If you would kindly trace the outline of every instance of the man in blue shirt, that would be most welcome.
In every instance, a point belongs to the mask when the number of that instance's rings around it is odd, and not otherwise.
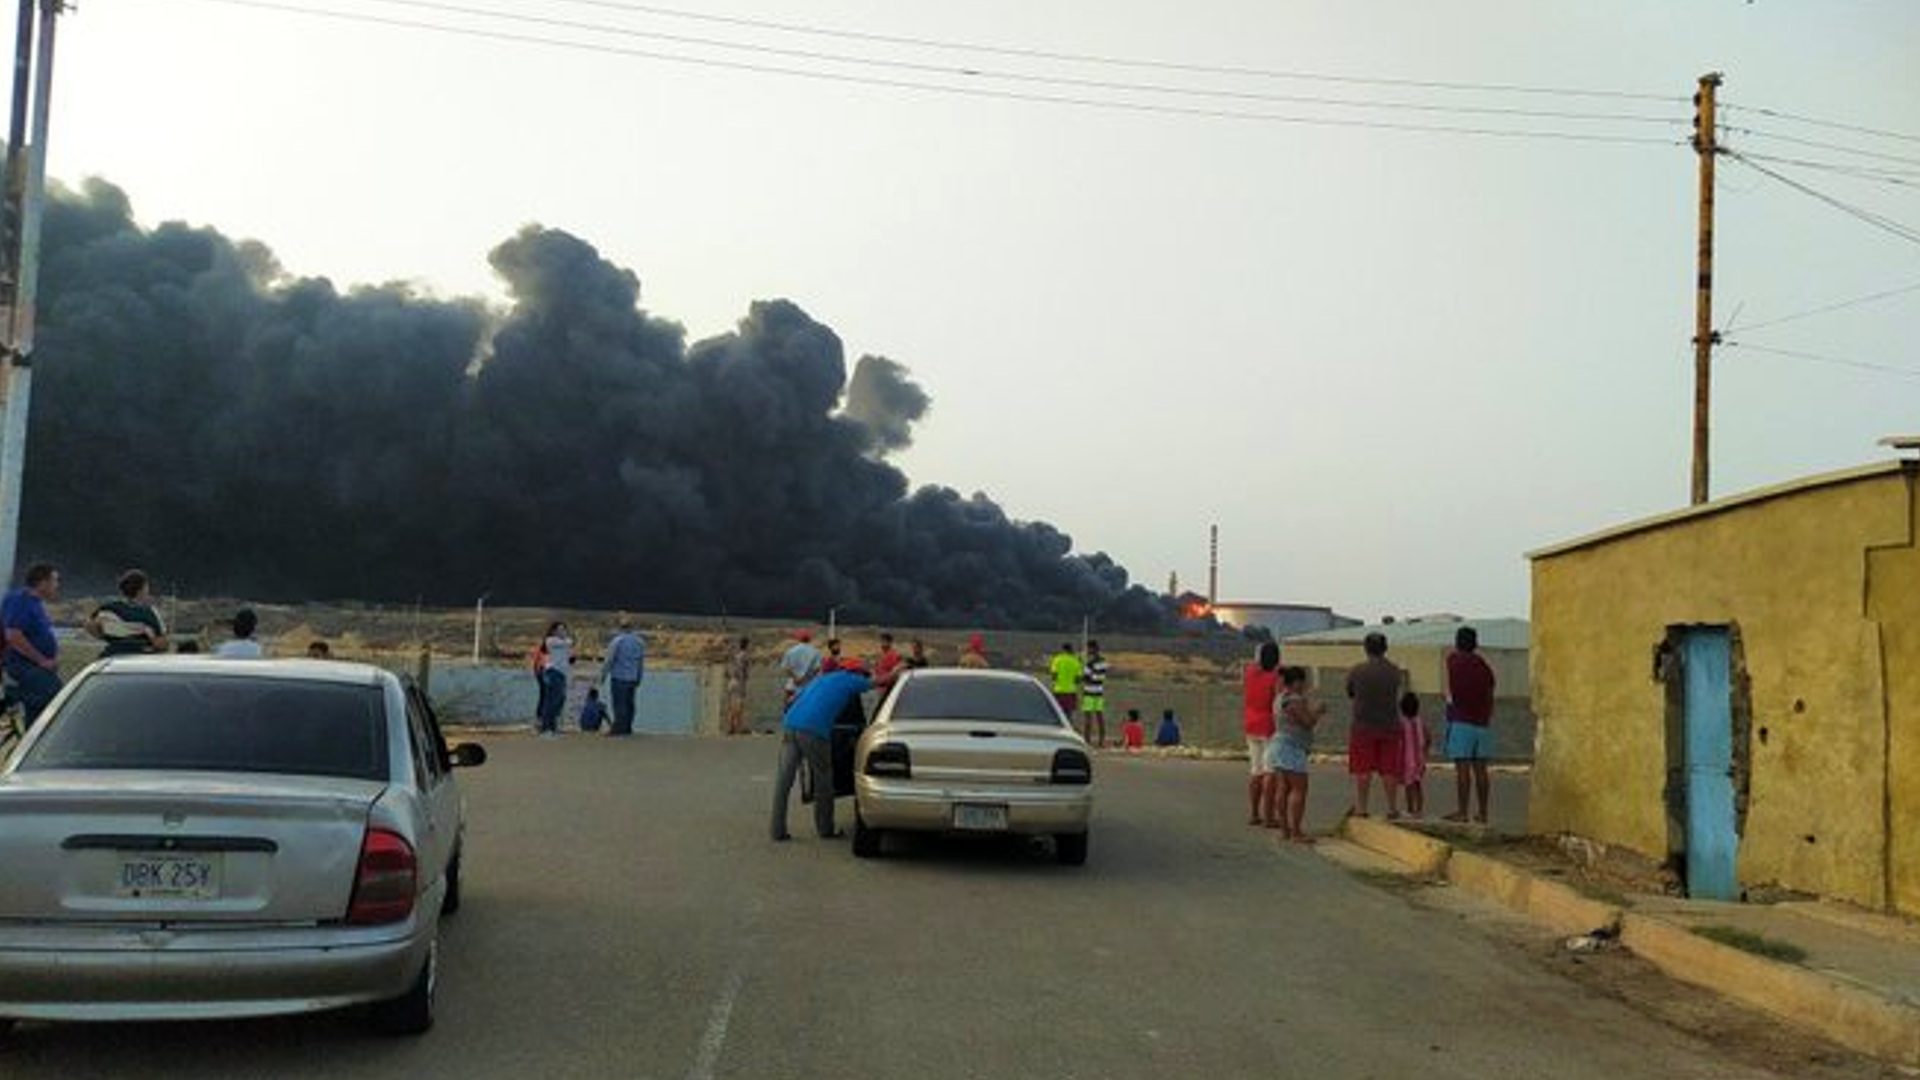
[[[774,841],[790,840],[786,818],[790,796],[803,758],[811,775],[816,832],[824,840],[842,835],[835,827],[832,764],[832,738],[834,721],[849,703],[872,688],[873,682],[862,670],[848,669],[821,674],[808,681],[787,709],[782,724],[782,743],[778,766],[771,823],[771,836]]]
[[[613,719],[608,731],[609,736],[627,736],[632,734],[635,717],[637,690],[644,676],[645,640],[633,630],[634,618],[623,613],[619,618],[618,631],[608,643],[601,673],[610,683]]]
[[[0,604],[0,628],[4,633],[4,670],[15,685],[13,696],[22,703],[27,725],[31,725],[61,688],[57,662],[58,644],[44,603],[58,598],[60,585],[59,571],[50,564],[40,563],[28,567],[22,586],[11,591]]]

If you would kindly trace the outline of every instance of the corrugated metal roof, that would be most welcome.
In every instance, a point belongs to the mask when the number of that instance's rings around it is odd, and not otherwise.
[[[1527,650],[1530,644],[1530,624],[1528,620],[1516,618],[1481,619],[1467,618],[1459,620],[1425,620],[1350,627],[1291,636],[1282,640],[1287,644],[1324,644],[1359,645],[1369,633],[1383,633],[1387,638],[1390,650],[1398,646],[1452,646],[1456,631],[1463,626],[1471,626],[1477,631],[1482,649]]]
[[[1680,523],[1764,501],[1789,496],[1811,490],[1897,473],[1913,467],[1914,463],[1895,460],[1807,477],[1738,494],[1627,523],[1576,539],[1529,552],[1526,557],[1530,560],[1552,557],[1638,533]]]

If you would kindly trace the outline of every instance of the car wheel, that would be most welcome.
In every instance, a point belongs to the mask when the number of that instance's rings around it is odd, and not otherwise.
[[[16,1021],[10,1018],[0,1018],[0,1047],[10,1043],[16,1028]]]
[[[461,854],[457,851],[448,865],[445,875],[446,886],[441,909],[442,914],[451,915],[459,910],[461,903]]]
[[[855,856],[861,858],[873,858],[879,856],[882,837],[881,831],[868,826],[860,814],[856,804],[853,824],[852,849]]]
[[[1089,846],[1089,834],[1084,832],[1076,834],[1061,834],[1056,837],[1056,849],[1058,861],[1064,865],[1078,866],[1086,863]]]
[[[399,997],[376,1003],[370,1007],[369,1018],[374,1028],[383,1034],[398,1035],[415,1035],[424,1033],[432,1027],[434,1020],[434,998],[437,985],[437,939],[429,945],[427,956],[415,981],[408,991]]]

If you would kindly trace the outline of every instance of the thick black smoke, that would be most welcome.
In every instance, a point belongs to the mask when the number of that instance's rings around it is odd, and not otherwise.
[[[490,255],[511,296],[508,309],[430,298],[403,284],[339,291],[325,279],[287,277],[267,249],[180,224],[139,228],[120,189],[96,180],[54,199],[47,213],[41,332],[23,517],[23,551],[96,574],[136,564],[190,591],[288,599],[368,599],[465,603],[487,591],[495,602],[808,617],[838,605],[844,618],[908,624],[1062,626],[1091,613],[1106,628],[1168,627],[1172,610],[1103,554],[1075,556],[1070,539],[1045,523],[1011,521],[991,499],[932,486],[914,490],[884,457],[907,444],[930,399],[898,363],[865,357],[849,383],[840,339],[789,301],[756,302],[734,332],[687,346],[682,329],[640,309],[638,279],[568,233],[529,226]]]

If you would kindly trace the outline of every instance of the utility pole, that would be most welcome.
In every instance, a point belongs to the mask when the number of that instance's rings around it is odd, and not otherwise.
[[[43,213],[56,18],[65,7],[64,0],[38,0],[38,26],[35,34],[36,0],[19,0],[18,28],[6,168],[4,276],[0,276],[0,369],[0,396],[4,396],[4,418],[0,425],[0,574],[10,583],[17,558],[21,496],[31,391],[41,228]],[[32,88],[31,135],[26,132],[29,84]]]
[[[1694,416],[1691,485],[1691,504],[1698,505],[1709,501],[1710,419],[1712,349],[1719,339],[1712,326],[1712,290],[1715,160],[1719,152],[1717,141],[1716,93],[1723,76],[1716,72],[1701,76],[1693,100],[1696,106],[1693,143],[1699,162],[1699,204],[1696,297]]]

